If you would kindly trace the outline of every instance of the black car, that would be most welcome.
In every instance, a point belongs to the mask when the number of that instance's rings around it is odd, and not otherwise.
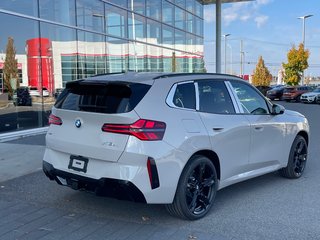
[[[285,86],[281,86],[273,88],[268,91],[267,90],[266,97],[267,97],[271,100],[279,99],[280,100],[282,99],[283,91],[284,93]]]
[[[54,96],[56,100],[60,94],[61,94],[64,89],[65,88],[57,88],[55,91]]]
[[[28,87],[19,87],[14,93],[13,97],[13,101],[14,105],[19,106],[32,106],[32,99],[30,95]]]
[[[257,89],[265,96],[266,96],[267,91],[268,91],[273,88],[269,86],[256,86]]]
[[[320,96],[319,94],[316,98],[316,103],[319,104],[320,104]]]

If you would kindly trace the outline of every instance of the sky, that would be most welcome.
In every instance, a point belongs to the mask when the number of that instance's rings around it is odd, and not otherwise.
[[[310,50],[309,67],[305,72],[305,76],[320,76],[320,0],[256,0],[251,2],[233,3],[222,4],[222,34],[231,34],[227,39],[227,73],[240,75],[240,42],[243,41],[244,63],[244,74],[252,74],[258,60],[259,56],[262,56],[266,65],[272,74],[276,76],[283,62],[287,62],[287,54],[293,45],[298,46],[302,41],[303,21],[297,17],[311,14],[315,16],[309,18],[305,20],[306,27],[305,42],[306,48]],[[215,4],[205,6],[204,13],[204,45],[205,61],[208,72],[215,72]],[[222,38],[222,70],[224,73],[224,38]]]

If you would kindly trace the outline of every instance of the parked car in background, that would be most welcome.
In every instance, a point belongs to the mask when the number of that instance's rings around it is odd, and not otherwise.
[[[29,90],[29,92],[31,96],[40,97],[40,92],[39,92],[37,87],[30,87]]]
[[[319,88],[315,88],[313,91],[305,93],[301,95],[300,101],[304,103],[316,103],[317,98],[320,94],[320,88],[318,87]]]
[[[266,96],[267,92],[268,91],[273,88],[269,86],[256,86],[257,89],[265,96]]]
[[[29,92],[29,88],[27,87],[18,87],[14,92],[13,97],[13,101],[14,105],[19,106],[32,106],[32,100],[31,96]]]
[[[300,100],[301,95],[312,90],[312,88],[308,86],[287,86],[289,87],[285,87],[283,94],[282,99],[288,102],[293,100],[297,102],[301,101]]]
[[[301,177],[306,165],[308,155],[309,127],[307,119],[299,113],[285,109],[281,106],[270,102],[252,85],[235,76],[215,74],[191,74],[131,73],[95,76],[82,80],[68,82],[65,89],[56,102],[49,118],[49,127],[46,137],[46,148],[43,160],[43,169],[47,177],[62,185],[71,187],[76,190],[87,190],[102,195],[153,204],[165,204],[169,213],[184,219],[195,220],[205,216],[213,205],[217,191],[232,184],[278,170],[282,176],[289,178],[297,178]]]
[[[285,86],[281,85],[282,86],[277,86],[273,88],[268,91],[267,92],[266,97],[270,99],[271,100],[276,100],[274,99],[282,100],[283,93],[285,88]]]
[[[49,93],[48,89],[45,87],[43,87],[42,90],[42,96],[45,97],[49,97],[50,94]]]
[[[316,103],[319,104],[320,104],[320,96],[319,94],[316,98]]]
[[[39,97],[41,96],[45,97],[49,97],[50,95],[50,94],[47,88],[45,87],[42,88],[42,95],[40,92],[37,87],[30,87],[29,90],[31,96]]]
[[[61,94],[64,89],[65,88],[57,88],[56,90],[55,88],[54,98],[57,99],[60,94]]]

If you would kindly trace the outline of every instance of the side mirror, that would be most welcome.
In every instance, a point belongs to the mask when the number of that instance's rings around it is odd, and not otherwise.
[[[272,106],[272,110],[271,114],[274,115],[279,115],[284,113],[285,109],[282,105],[274,104]]]

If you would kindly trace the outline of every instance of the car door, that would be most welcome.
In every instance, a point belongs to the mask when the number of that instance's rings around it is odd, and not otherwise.
[[[234,105],[235,102],[230,95],[224,81],[220,80],[200,80],[195,83],[197,89],[199,100],[199,106],[197,107],[201,118],[205,126],[209,136],[213,151],[218,155],[220,161],[221,175],[220,188],[238,181],[241,177],[241,173],[248,171],[247,167],[249,160],[250,138],[250,124],[248,120],[244,115],[240,114],[238,109]]]
[[[251,143],[249,159],[250,167],[253,169],[269,168],[270,172],[273,168],[277,168],[281,162],[285,161],[284,157],[285,155],[284,151],[282,151],[286,134],[286,125],[283,119],[283,115],[270,115],[270,109],[271,105],[267,101],[257,90],[247,83],[238,81],[233,81],[231,84],[239,100],[240,106],[245,117],[249,120],[251,131],[250,133],[251,137]]]

